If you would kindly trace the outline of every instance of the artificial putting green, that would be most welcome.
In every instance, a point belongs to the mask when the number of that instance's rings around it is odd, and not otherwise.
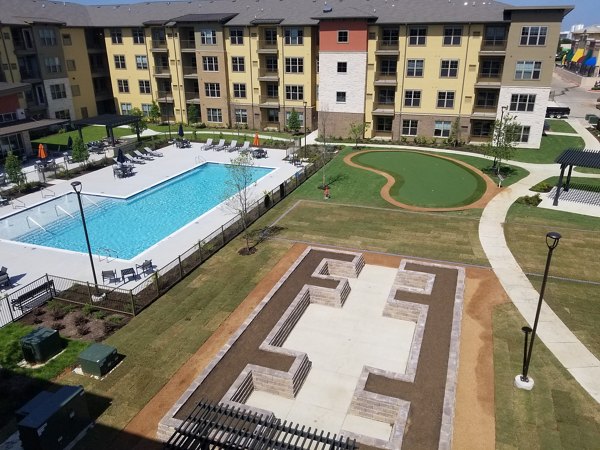
[[[450,160],[420,153],[400,151],[374,151],[356,155],[352,160],[358,164],[388,173],[396,180],[390,191],[390,195],[396,200],[405,204],[422,207],[441,208],[458,207],[468,205],[478,200],[484,193],[486,189],[486,183],[478,174],[459,164]]]

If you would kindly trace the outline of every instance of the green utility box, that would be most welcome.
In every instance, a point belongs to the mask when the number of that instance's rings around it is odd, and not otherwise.
[[[595,115],[591,115],[588,120],[590,124],[595,125],[598,123],[599,119],[599,117]]]
[[[30,363],[41,363],[46,361],[60,352],[63,348],[63,342],[57,330],[46,328],[38,328],[29,334],[21,338],[21,348],[25,360]]]
[[[107,345],[95,343],[79,354],[78,360],[83,373],[100,377],[106,374],[114,367],[115,367],[119,360],[116,348]]]

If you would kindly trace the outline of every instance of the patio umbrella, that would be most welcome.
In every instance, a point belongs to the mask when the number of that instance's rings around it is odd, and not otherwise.
[[[184,135],[183,125],[180,123],[179,125],[178,134],[182,139]]]
[[[46,159],[48,155],[45,147],[44,144],[40,143],[38,147],[38,158],[42,159]]]
[[[254,138],[253,142],[253,146],[259,146],[260,144],[258,132],[256,132]]]
[[[69,135],[67,143],[67,148],[70,149],[71,149],[73,144],[73,140],[71,136]]]
[[[122,164],[126,162],[126,160],[124,156],[123,152],[121,148],[119,148],[117,156],[117,162]]]

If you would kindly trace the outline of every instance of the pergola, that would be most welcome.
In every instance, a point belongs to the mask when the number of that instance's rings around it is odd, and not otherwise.
[[[300,427],[290,422],[282,422],[271,414],[265,415],[223,404],[217,404],[206,402],[200,402],[193,412],[177,429],[165,445],[163,449],[275,449],[302,450],[308,448],[318,450],[358,450],[355,440],[316,430],[305,426]]]
[[[565,170],[568,166],[568,171],[566,183],[564,189],[565,193],[569,191],[573,166],[600,169],[600,151],[584,149],[567,149],[554,161],[559,164],[560,164],[561,170],[558,182],[557,181],[556,192],[554,197],[553,206],[557,206],[563,182]]]
[[[95,125],[101,125],[106,127],[107,137],[111,139],[111,144],[115,145],[115,139],[113,129],[118,126],[127,125],[134,123],[136,124],[136,132],[138,141],[141,140],[139,129],[139,124],[141,117],[134,115],[126,115],[105,114],[94,117],[82,119],[73,122],[73,126],[77,129],[80,137],[83,141],[82,129],[84,126]]]

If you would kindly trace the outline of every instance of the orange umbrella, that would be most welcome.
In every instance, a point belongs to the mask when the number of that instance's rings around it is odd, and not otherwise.
[[[258,146],[260,145],[258,132],[256,132],[254,138],[253,142],[253,146]]]
[[[47,156],[47,152],[43,144],[41,142],[38,147],[38,158],[42,159],[46,159],[48,155]]]

